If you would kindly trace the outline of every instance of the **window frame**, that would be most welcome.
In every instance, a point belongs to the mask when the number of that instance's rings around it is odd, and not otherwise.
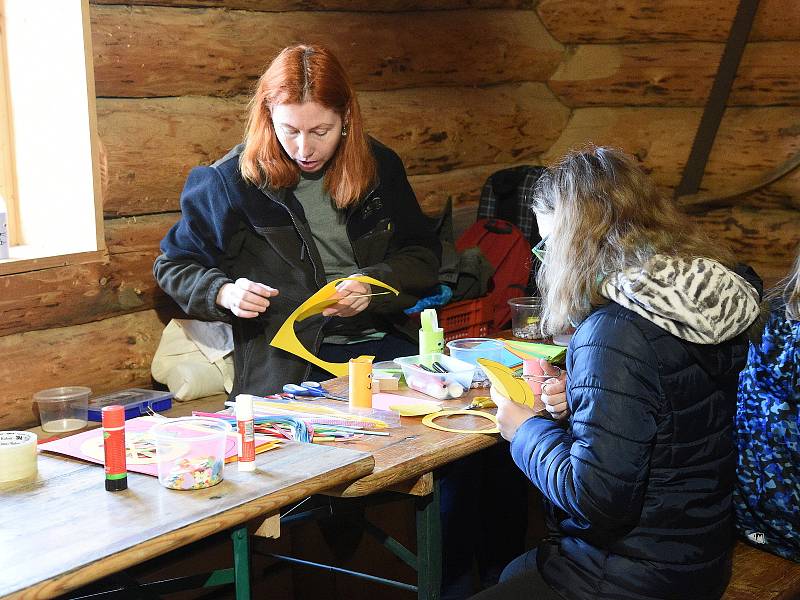
[[[89,148],[91,164],[91,183],[95,237],[93,250],[59,253],[43,244],[20,245],[22,228],[20,203],[25,201],[19,198],[16,161],[17,147],[15,136],[15,125],[11,95],[7,45],[6,0],[0,0],[0,130],[0,191],[5,199],[8,213],[8,223],[11,258],[0,260],[0,276],[62,266],[106,261],[108,256],[104,232],[100,145],[97,126],[96,101],[89,6],[89,0],[69,0],[80,2],[88,121]],[[84,218],[84,224],[88,225],[88,219]],[[47,219],[40,215],[36,219]]]

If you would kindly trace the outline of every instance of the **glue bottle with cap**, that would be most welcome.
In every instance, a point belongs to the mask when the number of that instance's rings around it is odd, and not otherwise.
[[[249,394],[240,394],[236,396],[235,413],[237,425],[238,470],[250,472],[255,471],[255,442],[254,423],[253,396]]]
[[[5,259],[9,258],[9,249],[8,222],[7,207],[4,198],[0,194],[0,259]]]
[[[120,405],[111,405],[102,408],[101,413],[104,447],[105,487],[106,491],[121,491],[127,489],[127,476],[125,430],[125,414],[124,407]]]
[[[419,331],[419,354],[443,353],[444,348],[444,337],[443,328],[438,327],[438,318],[435,309],[424,309],[420,315],[421,327]]]

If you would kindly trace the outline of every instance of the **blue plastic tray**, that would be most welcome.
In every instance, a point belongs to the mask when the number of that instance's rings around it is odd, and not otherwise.
[[[125,409],[125,420],[148,414],[148,407],[154,411],[159,412],[171,408],[173,395],[169,392],[139,388],[131,388],[92,398],[88,401],[88,411],[87,415],[89,420],[100,422],[102,418],[101,413],[103,407],[111,405],[122,405]]]

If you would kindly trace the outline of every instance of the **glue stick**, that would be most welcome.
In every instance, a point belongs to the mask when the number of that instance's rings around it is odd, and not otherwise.
[[[0,259],[5,259],[9,258],[9,248],[8,221],[8,217],[6,204],[4,198],[0,195]]]
[[[254,425],[253,396],[249,394],[240,394],[236,396],[235,410],[237,430],[238,471],[255,471],[255,442]]]
[[[102,408],[101,417],[103,432],[105,476],[105,490],[110,491],[119,491],[127,489],[126,447],[125,440],[125,412],[123,407],[119,405],[110,405]]]

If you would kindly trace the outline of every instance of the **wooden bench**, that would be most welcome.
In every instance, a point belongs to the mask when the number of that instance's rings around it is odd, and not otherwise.
[[[796,563],[758,549],[740,541],[736,545],[734,551],[732,578],[722,600],[800,600],[800,563]]]

